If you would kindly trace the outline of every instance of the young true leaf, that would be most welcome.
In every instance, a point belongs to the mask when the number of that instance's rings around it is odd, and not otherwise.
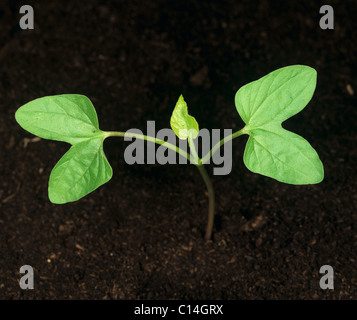
[[[180,139],[185,140],[189,138],[194,139],[196,138],[198,134],[199,128],[198,124],[194,117],[193,117],[188,114],[187,105],[182,95],[181,95],[178,100],[175,107],[171,117],[170,122],[171,127],[175,133]]]
[[[322,182],[324,174],[323,166],[316,152],[306,140],[299,136],[282,128],[281,123],[303,109],[311,99],[316,86],[316,71],[310,67],[298,65],[279,69],[254,82],[248,84],[239,89],[235,97],[236,107],[238,112],[246,124],[244,131],[250,135],[244,154],[244,162],[249,170],[275,179],[282,182],[293,184],[310,184]]]
[[[24,105],[17,110],[15,117],[20,126],[31,133],[42,138],[62,141],[74,144],[101,134],[98,124],[97,114],[91,102],[87,97],[82,95],[67,94],[65,95],[48,96],[34,100]]]
[[[72,146],[68,152],[61,158],[52,171],[50,176],[48,192],[49,192],[49,198],[52,203],[60,204],[75,201],[83,197],[111,179],[112,175],[112,169],[105,156],[103,149],[103,138],[96,138],[84,141]]]

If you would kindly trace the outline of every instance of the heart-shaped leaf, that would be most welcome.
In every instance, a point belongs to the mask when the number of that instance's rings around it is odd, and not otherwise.
[[[244,162],[249,170],[275,179],[282,182],[293,184],[312,184],[322,182],[324,175],[323,165],[317,153],[305,139],[282,128],[281,123],[303,109],[311,99],[316,86],[316,71],[308,66],[295,65],[279,69],[254,82],[248,84],[238,90],[235,100],[238,113],[246,124],[244,131],[250,135],[244,154]]]
[[[48,192],[50,201],[53,203],[60,204],[75,201],[83,197],[111,179],[112,175],[112,169],[106,158],[103,149],[103,138],[97,138],[81,142],[71,147],[67,153],[62,157],[53,169],[50,176]]]
[[[178,100],[175,107],[171,117],[170,122],[171,127],[179,139],[185,140],[189,138],[194,139],[196,138],[198,134],[199,128],[198,124],[194,117],[190,116],[188,113],[187,105],[182,95],[181,95]]]

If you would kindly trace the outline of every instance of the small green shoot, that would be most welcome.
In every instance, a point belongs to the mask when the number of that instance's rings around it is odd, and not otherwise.
[[[171,143],[152,137],[129,132],[103,131],[99,129],[97,114],[90,100],[85,96],[72,94],[43,97],[32,101],[19,108],[15,115],[17,122],[27,131],[42,138],[67,142],[72,146],[55,166],[50,175],[48,191],[50,202],[60,204],[76,201],[93,191],[111,179],[112,169],[103,151],[103,142],[108,136],[127,136],[156,143],[174,151],[191,161],[198,169],[208,189],[209,203],[208,223],[206,228],[205,239],[211,239],[213,229],[215,204],[213,187],[204,165],[223,144],[244,134],[249,135],[243,158],[245,166],[253,172],[273,178],[281,182],[298,185],[320,183],[324,177],[323,165],[317,153],[305,139],[298,135],[286,130],[281,126],[283,122],[303,109],[312,98],[316,85],[316,71],[309,66],[296,65],[282,68],[240,88],[236,94],[235,101],[237,110],[245,124],[244,128],[221,140],[203,157],[199,159],[193,141],[198,136],[199,127],[196,119],[188,114],[187,105],[181,94],[174,109],[170,122],[171,127],[179,139],[188,140],[191,155]]]

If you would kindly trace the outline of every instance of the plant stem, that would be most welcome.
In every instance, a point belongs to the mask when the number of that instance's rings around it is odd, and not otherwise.
[[[206,185],[208,191],[209,205],[208,216],[208,220],[206,229],[205,236],[204,235],[205,240],[210,240],[212,235],[212,231],[214,223],[215,207],[215,198],[213,186],[204,165],[200,164],[201,165],[196,165]]]
[[[212,184],[208,174],[203,164],[202,163],[202,159],[199,158],[196,149],[195,145],[192,138],[190,137],[189,136],[188,140],[193,159],[195,165],[198,169],[205,183],[207,188],[209,201],[208,218],[206,230],[204,237],[206,241],[211,239],[214,222],[215,208],[215,202],[213,185]]]
[[[188,137],[188,142],[190,149],[191,155],[192,155],[191,159],[192,161],[191,163],[195,165],[197,165],[201,164],[201,160],[198,156],[197,152],[193,139],[190,137]]]
[[[212,156],[221,146],[227,142],[236,138],[244,134],[247,134],[245,127],[240,130],[226,137],[221,140],[202,158],[202,162],[203,164],[207,163]]]

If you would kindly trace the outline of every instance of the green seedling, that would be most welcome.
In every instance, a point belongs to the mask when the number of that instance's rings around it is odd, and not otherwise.
[[[32,101],[19,108],[15,115],[17,122],[26,130],[42,138],[67,142],[72,145],[67,153],[60,159],[51,172],[48,189],[49,198],[52,203],[61,204],[76,201],[88,194],[110,180],[112,176],[112,169],[103,151],[103,143],[106,138],[116,136],[122,137],[126,136],[153,142],[172,150],[191,161],[198,169],[208,189],[209,203],[208,223],[206,228],[205,239],[211,238],[214,221],[215,200],[213,187],[204,165],[223,144],[244,134],[249,135],[243,158],[245,166],[253,172],[270,177],[284,183],[299,185],[320,183],[324,177],[323,165],[317,153],[304,138],[283,128],[281,123],[299,112],[306,106],[312,97],[316,86],[316,72],[311,66],[295,65],[279,69],[239,89],[235,97],[236,109],[246,125],[242,129],[221,140],[202,158],[198,156],[193,142],[199,130],[197,120],[188,114],[187,105],[182,96],[178,100],[171,117],[171,127],[179,139],[188,140],[190,154],[174,145],[157,138],[135,133],[114,131],[103,131],[99,129],[97,114],[90,100],[82,95],[69,94],[43,97]]]

